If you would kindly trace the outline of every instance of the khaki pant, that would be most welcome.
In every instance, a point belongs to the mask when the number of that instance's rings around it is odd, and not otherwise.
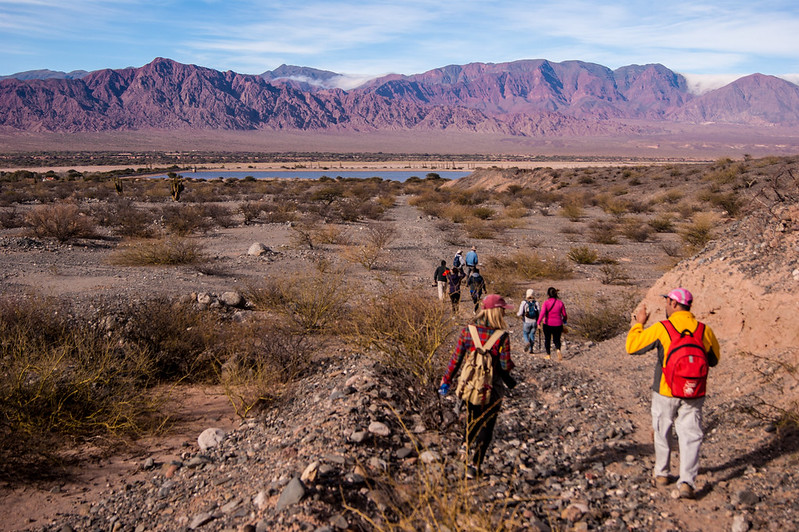
[[[679,448],[680,477],[678,483],[686,483],[695,488],[695,483],[699,467],[700,448],[703,440],[702,419],[702,409],[704,402],[704,397],[693,399],[684,399],[664,396],[653,391],[651,409],[654,433],[655,463],[654,476],[669,476],[671,452],[673,447],[672,425],[676,431]]]

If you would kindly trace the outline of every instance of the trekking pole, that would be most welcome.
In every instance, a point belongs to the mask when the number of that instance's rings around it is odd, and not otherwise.
[[[542,336],[543,334],[541,329],[537,329],[538,342],[538,346],[539,352],[540,354],[542,347]]]

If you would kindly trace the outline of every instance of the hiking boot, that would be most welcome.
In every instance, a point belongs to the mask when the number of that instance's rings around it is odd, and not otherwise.
[[[466,478],[469,479],[476,479],[479,474],[479,473],[478,469],[471,465],[468,465],[466,471]]]
[[[546,354],[544,358],[548,360],[551,359],[551,355],[550,354]]]
[[[667,486],[670,482],[669,477],[667,476],[656,476],[655,479],[655,485],[658,487],[663,487]]]
[[[695,495],[694,488],[690,485],[686,483],[681,483],[678,487],[679,491],[679,497],[682,499],[694,499]]]
[[[562,354],[560,349],[559,349],[557,350],[556,351],[557,359],[558,361],[562,361]]]

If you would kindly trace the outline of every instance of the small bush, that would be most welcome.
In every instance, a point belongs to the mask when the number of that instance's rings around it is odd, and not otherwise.
[[[121,245],[111,257],[111,263],[126,266],[179,265],[190,264],[196,264],[202,262],[207,258],[204,251],[204,247],[199,243],[185,238],[171,237],[151,240],[135,240]]]
[[[570,202],[563,205],[561,209],[561,215],[573,222],[578,222],[584,215],[584,209],[580,205],[575,202]]]
[[[717,218],[709,213],[699,213],[694,217],[693,221],[684,225],[680,231],[680,235],[683,241],[694,250],[698,250],[704,247],[708,242],[714,238],[714,229],[717,224]]]
[[[492,275],[495,279],[504,278],[524,280],[543,278],[559,280],[571,278],[572,274],[571,268],[567,262],[554,256],[543,258],[537,253],[518,252],[508,258],[489,257],[485,264],[493,271]]]
[[[673,217],[668,214],[662,214],[652,219],[648,222],[650,226],[654,230],[659,233],[669,233],[674,232],[674,224]]]
[[[617,234],[617,228],[615,224],[609,222],[596,220],[592,223],[589,230],[589,237],[591,241],[600,244],[612,245],[618,243]]]
[[[610,285],[617,284],[629,284],[629,276],[623,267],[617,264],[604,264],[599,268],[602,274],[601,279],[602,284]]]
[[[367,355],[378,360],[384,366],[400,373],[413,376],[413,386],[418,390],[435,390],[438,380],[443,372],[444,351],[445,345],[453,331],[453,324],[445,305],[421,292],[403,286],[387,290],[354,309],[355,314],[351,322],[355,339]]]
[[[42,238],[54,238],[62,243],[81,238],[92,238],[96,236],[94,222],[87,216],[81,213],[75,205],[67,203],[57,203],[52,205],[38,207],[29,212],[25,219],[26,225],[34,236]]]
[[[650,239],[652,230],[650,226],[642,221],[637,219],[632,219],[625,222],[622,227],[622,234],[631,241],[638,242],[645,242]]]
[[[475,217],[481,220],[487,220],[491,218],[495,215],[495,211],[493,209],[486,207],[476,207],[472,209],[471,214]]]
[[[629,327],[629,316],[637,301],[636,297],[620,297],[616,300],[611,300],[606,297],[588,297],[583,300],[570,305],[569,312],[569,326],[575,334],[595,342],[601,342],[612,338],[627,331]]]
[[[578,264],[593,264],[597,262],[598,258],[598,253],[597,251],[586,246],[572,247],[567,256],[569,259]]]

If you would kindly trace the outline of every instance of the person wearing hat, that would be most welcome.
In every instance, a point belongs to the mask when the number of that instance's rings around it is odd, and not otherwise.
[[[478,262],[478,257],[475,246],[472,246],[470,250],[465,257],[466,272],[466,276],[469,277],[473,271],[477,268]]]
[[[467,449],[471,452],[470,463],[467,469],[467,476],[473,478],[480,474],[482,464],[493,437],[493,433],[502,400],[508,388],[513,388],[516,383],[509,373],[515,367],[511,356],[509,334],[506,331],[490,349],[493,371],[493,377],[489,400],[485,406],[467,404],[467,429],[465,435]],[[481,343],[485,344],[496,330],[507,331],[507,324],[505,320],[505,311],[514,308],[497,294],[489,294],[483,299],[480,312],[473,319]],[[475,347],[468,325],[461,330],[456,347],[440,384],[439,392],[443,397],[447,394],[460,368],[466,354]]]
[[[664,322],[669,321],[676,331],[694,333],[701,324],[690,311],[693,301],[693,295],[685,288],[677,288],[664,295],[666,320],[644,328],[650,315],[643,303],[633,315],[633,323],[626,339],[626,352],[632,355],[639,355],[654,349],[658,352],[652,389],[652,403],[651,407],[654,435],[655,459],[654,475],[656,486],[663,487],[669,484],[670,463],[672,444],[671,430],[674,425],[679,443],[679,469],[678,490],[681,498],[693,498],[695,494],[701,444],[703,439],[702,416],[704,396],[688,399],[674,396],[666,381],[663,370],[672,340]],[[711,328],[703,325],[702,342],[709,367],[716,366],[720,358],[719,343]]]
[[[462,275],[464,272],[463,267],[464,269],[465,262],[464,258],[462,254],[462,250],[458,249],[453,259],[453,269],[459,269]]]
[[[525,298],[520,305],[517,314],[521,319],[523,323],[523,331],[524,348],[525,352],[533,353],[536,330],[537,319],[540,311],[539,305],[535,299],[533,289],[527,289]]]

